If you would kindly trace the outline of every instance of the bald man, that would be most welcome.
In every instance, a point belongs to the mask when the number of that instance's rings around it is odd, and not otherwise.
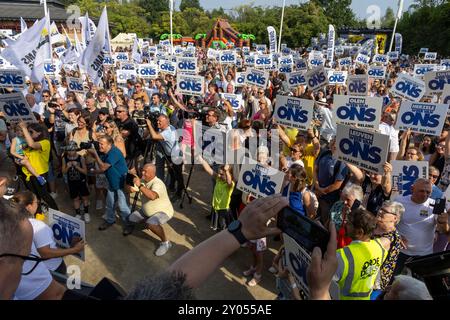
[[[169,250],[172,245],[168,239],[163,227],[173,216],[174,211],[170,199],[169,199],[166,187],[162,180],[156,177],[156,167],[152,164],[146,164],[141,171],[142,177],[143,178],[135,177],[133,181],[134,185],[131,190],[139,193],[139,197],[142,204],[141,209],[130,214],[128,220],[131,222],[138,223],[144,220],[148,229],[154,233],[161,239],[161,243],[159,247],[155,252],[155,256],[162,256]]]
[[[445,212],[439,215],[432,214],[435,202],[430,196],[432,191],[432,185],[430,181],[426,179],[417,179],[411,188],[413,194],[406,196],[399,196],[394,200],[403,204],[405,211],[397,227],[397,229],[405,244],[406,248],[402,249],[398,259],[396,268],[394,274],[400,274],[403,268],[405,262],[408,258],[427,255],[433,253],[433,245],[436,230],[441,233],[449,234],[448,213]]]

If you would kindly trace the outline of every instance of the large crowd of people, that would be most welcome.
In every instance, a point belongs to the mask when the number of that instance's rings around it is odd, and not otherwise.
[[[92,212],[105,212],[98,231],[105,231],[116,222],[116,210],[120,216],[124,235],[131,234],[136,223],[142,222],[162,241],[154,255],[163,256],[172,246],[165,227],[174,216],[174,206],[180,201],[187,187],[186,178],[191,164],[199,164],[211,177],[211,228],[219,233],[176,261],[170,269],[184,273],[181,279],[168,276],[161,281],[175,281],[188,289],[198,287],[221,262],[241,245],[252,253],[247,270],[242,270],[249,286],[257,286],[268,270],[276,275],[278,299],[294,299],[303,297],[283,257],[286,251],[280,238],[278,254],[268,269],[264,260],[268,238],[281,233],[275,226],[276,214],[285,206],[327,228],[331,236],[326,254],[314,250],[308,274],[311,298],[328,300],[330,284],[333,280],[339,288],[339,299],[375,299],[380,296],[398,299],[431,299],[427,289],[417,280],[403,275],[405,263],[409,259],[447,250],[450,231],[448,213],[433,214],[434,201],[443,197],[450,181],[450,133],[446,125],[439,137],[396,130],[394,126],[402,100],[390,91],[399,74],[411,74],[420,57],[408,57],[389,62],[385,80],[370,79],[369,96],[383,98],[382,120],[377,131],[389,136],[390,146],[383,174],[375,174],[336,157],[336,121],[333,117],[334,95],[348,95],[346,85],[329,85],[314,91],[305,85],[289,86],[284,73],[271,70],[266,88],[237,83],[237,75],[247,69],[245,65],[220,64],[215,58],[208,58],[206,49],[196,48],[195,55],[200,76],[204,77],[206,89],[201,95],[191,96],[180,94],[174,75],[162,72],[152,79],[135,78],[119,83],[115,72],[121,65],[107,66],[99,85],[95,85],[78,69],[61,68],[56,77],[46,76],[42,83],[27,82],[22,92],[38,122],[32,123],[10,123],[0,114],[0,142],[15,164],[16,170],[12,177],[0,179],[0,185],[5,186],[16,176],[28,189],[17,193],[8,201],[0,201],[0,268],[16,268],[9,279],[0,271],[1,297],[20,299],[61,299],[67,290],[52,279],[50,270],[65,274],[64,256],[81,251],[86,243],[82,240],[67,249],[58,248],[48,226],[40,220],[42,203],[57,211],[63,191],[56,188],[56,183],[65,185],[74,211],[68,213],[90,224]],[[194,131],[200,125],[203,132],[214,129],[231,138],[223,144],[216,144],[215,154],[243,150],[263,167],[286,173],[280,196],[257,199],[237,188],[241,163],[228,163],[195,150]],[[314,120],[306,131],[279,125],[273,115],[280,95],[314,101]],[[429,162],[428,178],[414,180],[410,195],[401,195],[391,178],[393,160]],[[129,297],[139,299],[159,297],[157,293],[141,288],[155,283],[142,281]],[[77,93],[69,90],[68,77],[84,78],[85,92]],[[367,74],[367,66],[355,64],[347,68],[333,67],[350,74]],[[236,221],[241,221],[243,242],[229,235]],[[241,95],[243,103],[236,108],[221,93]],[[303,47],[291,51],[307,61],[309,52]],[[438,102],[438,97],[424,97],[423,102]],[[149,62],[156,57],[151,54],[143,57],[143,62]],[[166,298],[190,297],[186,292]],[[132,202],[134,194],[138,194],[139,206]],[[245,59],[243,51],[237,51],[240,61]],[[16,91],[4,87],[2,95]],[[257,148],[251,148],[251,140],[257,140]],[[197,272],[201,260],[202,272]],[[10,265],[6,262],[18,258]]]

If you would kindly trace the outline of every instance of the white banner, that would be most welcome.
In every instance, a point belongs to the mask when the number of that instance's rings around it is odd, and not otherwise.
[[[386,162],[389,149],[389,136],[369,130],[356,128],[339,124],[337,124],[337,133],[336,142],[337,156],[339,160],[347,162],[367,171],[382,175],[384,174],[383,166]]]
[[[414,76],[419,78],[423,78],[428,72],[435,71],[436,65],[434,64],[415,64],[414,67]]]
[[[425,52],[424,60],[431,61],[436,60],[437,58],[437,53],[435,52],[427,52],[426,54]]]
[[[305,76],[309,90],[315,91],[327,85],[328,85],[328,79],[327,75],[323,66],[311,70],[306,73]]]
[[[446,70],[450,70],[450,59],[442,59],[440,64],[441,66],[445,66]]]
[[[242,87],[245,83],[245,72],[236,72],[235,85],[237,87]]]
[[[119,68],[122,70],[136,70],[136,65],[132,62],[120,62]]]
[[[446,85],[445,84],[443,93],[441,97],[441,102],[446,105],[450,105],[450,85]],[[448,114],[449,117],[450,113],[450,111]]]
[[[235,65],[237,59],[236,52],[232,50],[224,50],[226,51],[221,51],[219,55],[219,60],[220,64],[230,64]]]
[[[238,110],[242,107],[244,107],[244,101],[242,95],[243,94],[236,94],[220,93],[220,97],[225,100],[229,101],[234,111]]]
[[[260,88],[266,89],[268,84],[269,78],[269,73],[265,71],[256,69],[248,69],[246,73],[245,74],[245,84],[252,86],[254,85]]]
[[[49,60],[44,63],[44,73],[45,75],[54,76],[56,72],[56,67],[55,63],[51,63],[53,62]]]
[[[347,81],[348,73],[347,71],[335,71],[331,70],[329,71],[328,72],[328,80],[330,85],[345,85]]]
[[[305,71],[295,71],[297,72],[293,72],[286,74],[286,80],[288,84],[288,88],[291,89],[293,89],[299,86],[300,85],[306,85]]]
[[[308,66],[306,61],[303,59],[298,59],[296,60],[295,61],[295,67],[297,71],[306,71],[308,70]]]
[[[426,93],[429,95],[436,94],[440,94],[444,91],[444,87],[446,84],[450,84],[450,71],[442,71],[438,72],[436,71],[434,72],[430,72],[425,75],[425,79]]]
[[[379,97],[366,97],[342,95],[334,95],[333,114],[333,118],[336,123],[347,125],[352,125],[363,128],[367,128],[377,130],[380,123],[383,104],[383,98]]]
[[[158,76],[159,69],[157,64],[155,63],[152,63],[148,64],[139,64],[137,67],[137,77],[145,79],[156,79]]]
[[[16,90],[19,89],[23,89],[25,86],[25,77],[21,71],[19,70],[0,70],[0,88],[12,88]]]
[[[395,51],[391,52],[388,52],[388,56],[390,61],[397,61],[399,58],[399,52]]]
[[[371,65],[370,67],[369,65],[368,74],[369,78],[378,79],[385,79],[386,77],[386,69],[388,69],[384,66],[377,66]]]
[[[177,60],[177,72],[181,73],[186,74],[194,75],[198,73],[197,59],[196,58],[184,57],[179,57]]]
[[[398,192],[400,195],[405,196],[411,195],[411,188],[415,181],[420,178],[428,179],[428,170],[429,166],[428,161],[403,161],[393,160],[392,163],[393,170],[392,171],[392,187],[393,191]]]
[[[245,159],[244,163],[241,168],[237,185],[237,189],[247,193],[256,198],[267,197],[281,192],[283,182],[285,173],[270,167],[266,167],[258,163],[249,164],[249,159]]]
[[[49,212],[48,225],[52,229],[54,238],[58,246],[62,248],[68,248],[72,247],[72,242],[75,237],[80,238],[85,241],[86,241],[85,225],[84,221],[71,216],[56,210],[49,208]],[[83,261],[85,261],[85,249],[73,255],[77,257]]]
[[[368,76],[366,75],[350,75],[347,82],[348,94],[350,95],[363,96],[367,96],[368,94],[369,87],[368,80]]]
[[[61,57],[64,53],[66,50],[67,49],[63,46],[59,46],[59,47],[54,48],[54,51],[58,56],[60,59]]]
[[[85,92],[83,84],[83,80],[80,78],[67,77],[66,79],[68,84],[68,88],[70,92],[71,91],[79,93],[83,93]]]
[[[200,96],[204,94],[205,92],[205,84],[204,77],[200,76],[190,75],[178,74],[177,77],[177,91],[184,95],[191,95]]]
[[[366,55],[362,55],[364,54],[359,53],[356,58],[355,61],[355,63],[363,64],[364,65],[368,65],[370,61],[370,57]]]
[[[403,98],[417,102],[421,100],[424,95],[426,90],[424,82],[416,78],[410,76],[406,74],[400,74],[397,79],[397,80],[393,86],[390,91],[392,94],[397,95]]]
[[[29,106],[22,93],[12,93],[10,94],[4,94],[0,95],[0,111],[3,112],[5,118],[7,122],[11,124],[15,124],[21,121],[28,123],[32,123],[37,122]]]
[[[291,97],[278,95],[276,101],[276,103],[273,116],[277,123],[286,126],[303,130],[309,129],[313,117],[314,107],[314,100],[309,100]]]
[[[411,129],[412,132],[429,135],[439,136],[443,129],[449,107],[448,105],[417,102],[403,101],[400,108],[395,126],[396,129],[403,130]]]
[[[114,60],[117,61],[121,62],[125,62],[129,61],[128,53],[124,52],[118,52],[113,55]]]
[[[273,59],[272,55],[268,54],[266,55],[255,55],[254,58],[253,56],[255,65],[254,63],[255,68],[262,69],[268,69],[272,67],[273,63]],[[249,62],[251,62],[251,59],[248,59]]]
[[[269,43],[270,53],[274,53],[277,52],[277,36],[274,27],[270,26],[267,27],[267,28],[269,39]]]
[[[344,57],[346,58],[339,59],[338,62],[339,67],[343,68],[346,67],[348,68],[352,66],[353,62],[351,57]]]
[[[327,56],[327,60],[331,62],[331,64],[334,60],[335,42],[335,29],[333,25],[329,25],[328,33],[328,37]]]
[[[118,70],[116,71],[117,83],[126,84],[127,80],[130,79],[134,81],[137,79],[136,70]]]
[[[167,60],[161,60],[159,64],[159,68],[160,72],[166,73],[171,75],[174,76],[175,76],[177,69],[177,64],[174,62]]]
[[[387,66],[389,62],[389,57],[386,55],[377,54],[373,57],[372,61],[373,63],[377,63],[381,64],[385,66]]]
[[[293,70],[292,66],[288,65],[278,65],[278,72],[281,73],[285,73],[285,74],[293,72]]]

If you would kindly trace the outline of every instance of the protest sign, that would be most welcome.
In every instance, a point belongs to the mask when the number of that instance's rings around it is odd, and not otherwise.
[[[279,64],[282,65],[287,66],[285,65],[290,66],[292,67],[294,64],[293,56],[291,55],[284,55],[279,58]]]
[[[446,70],[450,70],[450,59],[442,59],[440,64],[441,66],[445,66]]]
[[[352,58],[350,57],[344,57],[346,58],[339,59],[338,62],[339,67],[343,68],[344,67],[348,67],[352,66],[353,62],[352,63]]]
[[[151,64],[139,64],[137,67],[137,72],[136,70],[137,75],[139,78],[148,79],[156,79],[158,76],[159,69],[157,64],[153,63],[149,63]]]
[[[221,51],[219,55],[219,60],[220,64],[236,64],[236,61],[237,57],[235,51],[231,50],[224,50],[226,51]]]
[[[126,83],[128,79],[135,81],[137,76],[136,74],[136,70],[116,70],[117,83],[124,84]]]
[[[278,65],[278,72],[281,73],[289,73],[293,72],[293,70],[292,66],[288,65]],[[268,69],[271,70],[273,69]],[[276,71],[276,68],[275,69]]]
[[[19,70],[0,70],[0,88],[12,88],[16,90],[25,88],[25,77],[21,71]]]
[[[421,48],[419,52],[419,54],[424,54],[428,52],[429,50],[429,48]]]
[[[177,91],[184,95],[184,94],[189,95],[194,95],[199,96],[204,94],[205,90],[205,86],[204,77],[200,76],[190,75],[178,74],[177,79]]]
[[[399,58],[399,52],[395,51],[391,52],[388,53],[389,61],[397,61]]]
[[[356,58],[355,61],[357,63],[365,65],[368,65],[370,60],[370,57],[366,55],[359,53]]]
[[[83,80],[81,78],[67,77],[67,82],[69,91],[72,91],[78,93],[83,93],[85,92],[83,84]]]
[[[308,71],[305,75],[305,76],[307,83],[309,89],[315,91],[327,85],[328,85],[328,79],[327,75],[323,66]]]
[[[273,59],[272,55],[268,54],[266,55],[258,55],[254,56],[255,68],[262,69],[268,69],[272,67],[273,63]]]
[[[398,192],[400,195],[405,196],[411,195],[411,188],[415,181],[420,178],[428,179],[428,161],[403,161],[393,160],[392,163],[392,185],[393,191]]]
[[[166,73],[171,75],[174,76],[175,76],[177,69],[177,65],[175,62],[168,60],[161,60],[159,64],[159,68],[160,72]]]
[[[415,64],[414,67],[414,73],[413,73],[415,77],[422,78],[424,77],[426,73],[433,71],[435,71],[436,64]]]
[[[424,60],[431,61],[436,60],[437,58],[437,53],[435,52],[427,52],[426,54],[425,52]]]
[[[345,51],[343,47],[337,46],[335,49],[335,56],[340,57],[344,55]]]
[[[348,72],[346,71],[336,71],[330,70],[328,73],[328,80],[330,85],[345,85],[347,80],[348,74]]]
[[[51,61],[46,61],[44,64],[44,74],[50,76],[54,76],[56,72],[56,64]]]
[[[383,66],[377,66],[371,65],[370,67],[369,65],[368,74],[369,78],[378,79],[385,79],[386,75],[386,70],[387,68]]]
[[[337,133],[336,142],[337,156],[339,160],[347,162],[367,171],[383,175],[384,171],[383,166],[387,160],[387,157],[389,149],[389,136],[369,130],[356,128],[354,127],[337,124]]]
[[[5,118],[7,122],[11,124],[15,124],[21,121],[28,123],[32,123],[37,122],[29,106],[22,93],[17,93],[4,94],[0,95],[0,111],[3,112]]]
[[[235,85],[237,87],[242,87],[245,83],[245,72],[236,72]]]
[[[248,69],[246,73],[245,74],[245,84],[250,85],[250,86],[254,85],[260,88],[266,89],[269,79],[269,73],[265,71],[256,69]]]
[[[396,130],[404,130],[411,129],[411,131],[422,134],[438,136],[441,134],[446,118],[449,105],[406,101],[403,101],[397,116],[397,120],[395,126]]]
[[[434,72],[429,72],[425,75],[425,79],[426,93],[429,95],[436,94],[440,94],[444,91],[444,87],[446,84],[450,84],[450,71],[432,71]]]
[[[120,69],[125,70],[136,70],[136,67],[134,63],[130,62],[120,62]]]
[[[352,125],[363,128],[378,129],[380,123],[383,104],[383,98],[379,97],[366,97],[358,96],[338,95],[334,95],[333,118],[338,123],[346,125]]]
[[[196,58],[184,57],[179,57],[177,60],[177,72],[185,74],[189,74],[194,75],[198,73],[197,60]]]
[[[72,242],[75,236],[76,237],[86,241],[85,226],[85,222],[82,220],[71,216],[56,210],[49,208],[48,219],[48,224],[51,229],[53,233],[53,237],[58,246],[66,249],[72,247]],[[77,257],[83,261],[85,261],[85,248],[81,252],[72,255]]]
[[[273,117],[276,121],[279,124],[293,128],[296,128],[301,130],[305,130],[309,129],[313,117],[314,107],[314,101],[291,97],[278,95],[276,100],[276,104]]]
[[[397,79],[397,80],[393,86],[390,91],[393,94],[412,101],[419,101],[424,95],[426,90],[424,82],[416,78],[410,76],[406,74],[400,74]]]
[[[363,96],[367,96],[369,87],[368,80],[368,76],[366,75],[349,75],[348,78],[347,82],[348,94],[350,95]]]
[[[105,54],[103,60],[103,65],[113,66],[115,64],[115,60],[114,59],[111,55],[107,54]]]
[[[125,62],[129,60],[128,55],[128,53],[124,52],[118,52],[113,55],[114,60],[116,61]]]
[[[261,53],[265,53],[267,50],[267,46],[264,44],[258,44],[260,45],[256,45],[256,51],[260,52]]]
[[[64,53],[66,50],[67,49],[63,46],[59,46],[55,48],[54,47],[54,51],[58,56],[60,59],[61,57]]]
[[[295,60],[295,67],[297,71],[303,71],[301,70],[307,71],[308,69],[307,62],[303,59],[299,59]]]
[[[286,75],[286,80],[288,84],[288,88],[291,89],[292,89],[299,86],[300,85],[306,85],[305,71],[298,71],[294,72],[288,73]]]
[[[237,185],[237,189],[247,193],[256,198],[267,197],[281,192],[283,182],[285,173],[271,167],[266,167],[254,161],[250,163],[249,159],[245,159],[244,163],[241,168]]]
[[[244,107],[244,101],[242,97],[242,94],[234,94],[224,93],[220,93],[220,97],[225,100],[229,101],[233,109],[234,110],[238,110],[242,107]]]
[[[254,67],[255,65],[255,55],[249,55],[244,58],[244,65],[251,67]]]
[[[441,97],[441,102],[446,105],[450,105],[450,85],[445,85],[444,88],[443,93]],[[449,113],[450,115],[450,112]]]
[[[271,53],[275,53],[277,50],[277,36],[274,27],[270,26],[268,26],[267,29],[269,37],[269,45],[270,51]]]
[[[381,64],[385,66],[388,65],[389,59],[390,58],[386,55],[377,54],[373,57],[372,61],[373,63],[377,63]]]

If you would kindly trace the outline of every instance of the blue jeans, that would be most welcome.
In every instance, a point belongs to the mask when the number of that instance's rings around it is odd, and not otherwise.
[[[130,215],[131,211],[127,203],[125,194],[123,190],[121,189],[114,191],[108,189],[106,197],[106,221],[112,225],[115,221],[115,215],[114,208],[116,201],[122,218],[125,224],[129,224],[128,223],[127,217]]]

